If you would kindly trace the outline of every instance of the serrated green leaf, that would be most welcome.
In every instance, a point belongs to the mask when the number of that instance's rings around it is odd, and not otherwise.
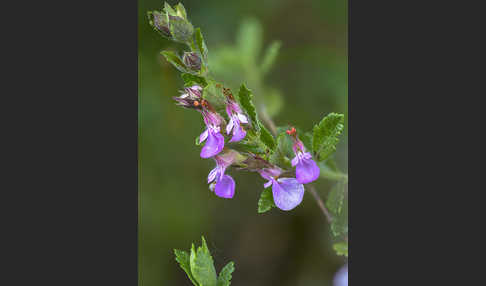
[[[260,139],[271,151],[275,150],[275,140],[271,133],[269,132],[263,124],[259,123],[260,127]]]
[[[333,220],[331,224],[331,231],[332,233],[335,237],[347,235],[348,231],[348,201],[349,200],[345,199],[343,204],[341,213],[340,214],[334,215]]]
[[[262,63],[260,68],[262,75],[263,75],[268,72],[271,68],[278,54],[279,50],[281,46],[281,42],[279,41],[274,41],[270,45],[265,52]]]
[[[214,262],[212,257],[207,246],[205,239],[202,236],[202,246],[198,247],[196,252],[194,245],[192,245],[190,259],[190,266],[191,272],[196,281],[202,286],[216,286],[217,282],[217,277],[216,272],[214,266]]]
[[[261,194],[260,198],[258,202],[258,213],[263,213],[268,211],[272,208],[275,207],[275,203],[274,203],[272,190],[270,187],[265,189],[264,190]]]
[[[187,87],[192,86],[196,84],[203,87],[203,88],[207,86],[208,84],[205,78],[204,77],[200,77],[192,74],[186,73],[182,73],[181,76],[184,82],[184,85]]]
[[[328,196],[326,203],[327,208],[331,213],[333,217],[331,224],[331,231],[334,236],[346,235],[348,231],[348,206],[347,193],[344,182],[338,182],[332,189]]]
[[[177,15],[187,20],[187,14],[185,9],[183,5],[181,4],[183,3],[178,3],[175,7]]]
[[[195,33],[197,47],[205,62],[207,61],[208,50],[206,45],[201,31],[200,28],[196,28]]]
[[[344,184],[342,183],[338,183],[334,185],[329,194],[326,203],[326,205],[328,209],[333,215],[337,215],[341,213],[345,197],[345,191]]]
[[[246,112],[249,116],[253,127],[255,130],[259,131],[260,125],[257,116],[256,109],[252,101],[253,94],[251,92],[243,83],[239,89],[238,98],[241,106]]]
[[[165,11],[170,15],[174,15],[173,16],[177,15],[176,11],[166,2],[164,2],[164,7]]]
[[[331,113],[323,118],[320,123],[314,126],[313,133],[313,151],[318,161],[322,161],[328,158],[331,154],[335,152],[337,143],[340,141],[338,137],[342,132],[344,128],[344,114]]]
[[[185,251],[174,249],[175,257],[176,255],[176,260],[179,264],[182,269],[184,270],[188,277],[194,285],[198,286],[193,276],[192,275],[190,268],[190,255]]]
[[[260,154],[266,152],[261,147],[255,144],[250,143],[246,143],[241,141],[236,144],[234,144],[231,148],[241,152],[248,152],[256,154]]]
[[[345,241],[341,242],[340,242],[333,244],[333,249],[336,251],[337,255],[344,256],[348,257],[348,243]]]
[[[234,267],[234,262],[230,261],[232,262],[230,262],[224,266],[219,275],[218,279],[217,286],[228,286],[231,284],[232,274],[235,268]]]
[[[180,71],[183,72],[187,72],[187,70],[184,64],[180,58],[172,51],[162,51],[161,53],[166,59],[169,62],[176,68]]]

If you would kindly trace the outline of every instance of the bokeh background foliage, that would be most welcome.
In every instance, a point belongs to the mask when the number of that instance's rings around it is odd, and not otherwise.
[[[159,55],[162,49],[176,49],[175,44],[163,39],[149,26],[146,14],[148,10],[161,9],[163,0],[139,0],[138,44],[139,48],[139,286],[190,285],[190,281],[174,260],[173,248],[186,249],[204,234],[218,270],[230,260],[236,261],[232,285],[331,285],[332,277],[345,260],[334,253],[328,225],[310,194],[306,193],[303,203],[290,213],[274,209],[264,214],[257,214],[257,203],[264,181],[258,174],[229,171],[237,183],[235,197],[231,200],[221,199],[210,192],[206,183],[207,174],[213,167],[214,161],[199,159],[200,147],[195,146],[194,141],[204,128],[199,113],[176,107],[171,97],[177,95],[182,83],[178,72]],[[243,1],[187,0],[182,2],[188,11],[190,22],[202,29],[209,51],[211,69],[215,78],[234,88],[243,83],[253,90],[256,98],[267,103],[277,125],[291,124],[308,131],[327,113],[336,112],[345,113],[345,128],[335,158],[341,169],[347,170],[347,0],[247,0]],[[271,46],[275,39],[281,43],[280,51],[272,68],[266,74],[262,63],[267,48]],[[324,200],[334,183],[320,179],[316,186]],[[173,5],[179,1],[167,1]]]

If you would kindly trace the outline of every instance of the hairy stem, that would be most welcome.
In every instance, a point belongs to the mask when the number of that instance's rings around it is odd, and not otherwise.
[[[317,192],[314,186],[312,184],[310,187],[309,185],[309,190],[316,201],[319,207],[325,216],[329,224],[330,223],[331,223],[333,219],[331,215],[325,206],[322,200],[317,193]]]
[[[277,136],[277,129],[275,124],[270,117],[266,111],[266,107],[265,106],[261,106],[260,111],[260,115],[262,120],[269,128],[271,133],[275,136]]]

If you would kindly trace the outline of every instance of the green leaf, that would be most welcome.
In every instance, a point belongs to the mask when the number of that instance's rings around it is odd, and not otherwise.
[[[219,275],[218,279],[217,286],[228,286],[231,284],[232,274],[235,268],[234,267],[234,262],[230,261],[232,262],[230,262],[224,266]]]
[[[341,213],[339,214],[334,215],[333,220],[331,224],[331,231],[332,233],[335,237],[347,235],[348,231],[348,201],[349,200],[345,199],[343,204]]]
[[[202,143],[198,140],[200,140],[200,135],[199,135],[195,138],[195,142],[196,146],[198,146]]]
[[[326,203],[326,205],[329,210],[332,214],[339,214],[342,212],[342,208],[344,203],[345,193],[344,184],[340,183],[337,183],[331,190],[328,196]]]
[[[256,109],[252,101],[253,94],[251,92],[243,83],[239,89],[238,98],[241,106],[246,112],[249,116],[253,127],[254,128],[258,131],[259,131],[260,125],[257,116]]]
[[[292,142],[289,136],[285,132],[281,132],[277,137],[276,144],[277,145],[275,151],[270,155],[269,159],[270,163],[289,169],[292,168],[290,158],[292,158],[293,153],[292,148]]]
[[[267,49],[265,52],[262,63],[260,68],[262,75],[263,75],[268,72],[271,68],[278,54],[279,50],[281,46],[281,42],[277,41],[274,41]]]
[[[271,133],[269,132],[263,124],[259,123],[260,127],[260,139],[269,149],[273,151],[275,148],[275,140]]]
[[[173,16],[177,15],[176,11],[166,2],[164,2],[164,8],[166,12],[170,15],[174,15]]]
[[[337,255],[344,256],[348,257],[348,243],[345,241],[341,242],[340,242],[333,244],[333,249],[336,251]]]
[[[214,266],[214,262],[212,258],[206,243],[204,237],[202,237],[202,246],[198,247],[196,252],[196,250],[193,243],[192,245],[190,259],[190,266],[191,272],[196,281],[202,286],[217,286],[217,277],[216,272]]]
[[[275,207],[275,203],[274,203],[272,190],[270,187],[265,189],[264,190],[261,194],[260,198],[258,202],[258,213],[263,213],[268,211],[273,207]]]
[[[205,78],[204,77],[200,77],[192,74],[186,73],[182,73],[181,76],[184,82],[184,85],[187,87],[192,86],[196,84],[203,87],[203,88],[207,86],[208,84]]]
[[[340,141],[338,137],[342,132],[344,128],[344,114],[331,113],[323,118],[320,123],[314,126],[313,133],[313,151],[318,161],[322,161],[328,158],[331,154],[335,152],[337,143]]]
[[[176,260],[179,264],[182,269],[184,270],[191,281],[194,285],[198,286],[198,285],[195,281],[194,277],[192,275],[190,268],[190,258],[189,254],[185,251],[174,249],[175,257],[176,255]]]
[[[231,148],[241,152],[248,152],[256,154],[260,154],[265,152],[259,145],[252,143],[247,143],[247,141],[240,141],[233,145]]]
[[[200,28],[198,28],[195,30],[195,34],[197,47],[200,53],[203,57],[204,61],[207,61],[207,58],[208,50],[206,45],[202,34]]]
[[[346,235],[348,231],[348,206],[347,193],[344,182],[338,182],[332,189],[328,196],[326,203],[327,208],[332,213],[333,219],[331,225],[331,231],[334,236]]]
[[[166,59],[169,62],[180,71],[183,72],[187,72],[187,70],[184,64],[180,58],[172,51],[162,51],[161,53]]]
[[[299,138],[302,142],[307,150],[312,150],[312,139],[313,141],[312,135],[313,137],[312,133],[308,132],[304,132],[299,129],[298,130]]]
[[[187,14],[185,9],[183,5],[181,4],[183,3],[178,3],[175,7],[178,17],[179,16],[187,20]]]

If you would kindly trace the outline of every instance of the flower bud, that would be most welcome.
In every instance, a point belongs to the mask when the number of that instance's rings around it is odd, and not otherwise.
[[[196,52],[184,52],[183,59],[184,64],[190,69],[194,71],[199,71],[201,68],[201,59]]]
[[[152,12],[148,12],[148,16],[150,25],[163,36],[166,38],[171,39],[171,35],[169,25],[166,14],[163,14],[157,11],[150,11]]]

